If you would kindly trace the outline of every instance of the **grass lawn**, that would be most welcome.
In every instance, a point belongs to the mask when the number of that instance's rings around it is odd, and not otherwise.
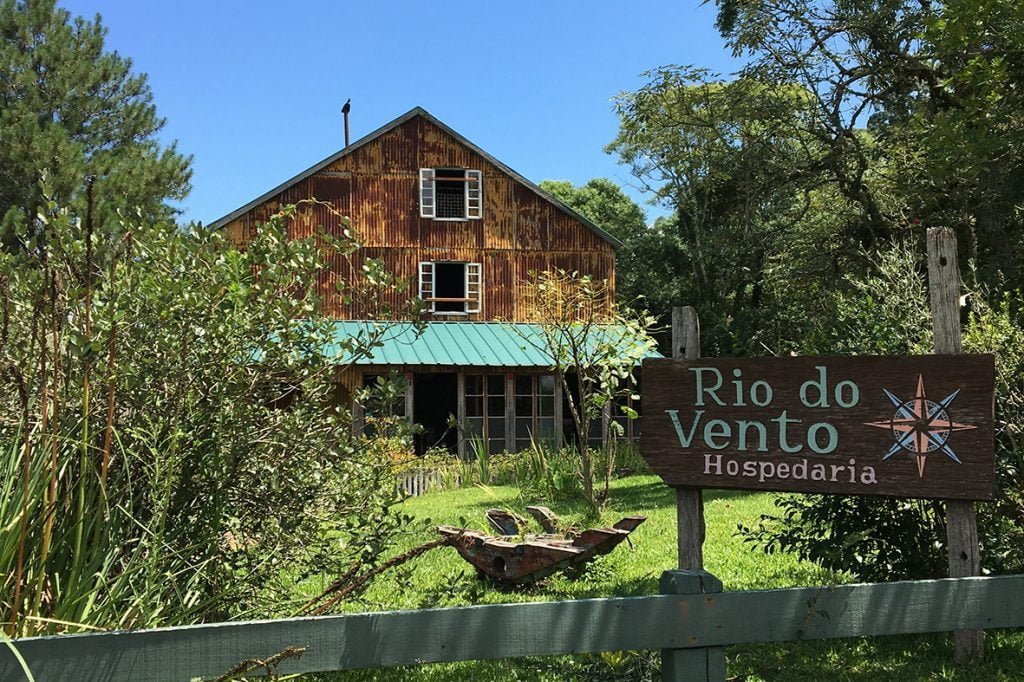
[[[644,514],[649,518],[631,537],[632,547],[626,544],[596,561],[576,580],[559,574],[532,588],[504,592],[477,579],[472,568],[451,548],[440,548],[378,580],[360,602],[348,605],[349,610],[403,609],[477,604],[656,594],[660,573],[675,566],[676,556],[674,493],[655,476],[634,476],[615,481],[611,500],[602,513],[602,522],[609,524],[628,514]],[[947,635],[885,637],[824,642],[746,645],[727,649],[727,671],[730,679],[755,680],[1024,680],[1024,633],[988,633],[986,662],[961,668],[952,663],[951,638]],[[787,554],[766,555],[745,543],[735,533],[738,523],[753,524],[760,514],[773,511],[773,495],[760,493],[705,491],[707,538],[704,551],[706,569],[721,579],[727,590],[756,589],[849,582],[846,576],[833,574]],[[658,656],[653,652],[612,653],[601,655],[433,665],[324,675],[321,680],[502,680],[657,679]],[[405,501],[409,514],[435,523],[487,528],[482,512],[489,507],[504,507],[524,515],[523,506],[545,501],[523,498],[516,487],[492,487],[434,493]],[[576,523],[584,519],[584,509],[549,505],[561,516]]]

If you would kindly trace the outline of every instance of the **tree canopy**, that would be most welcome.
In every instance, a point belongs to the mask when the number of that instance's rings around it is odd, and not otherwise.
[[[117,211],[131,210],[157,220],[173,214],[166,201],[183,198],[189,188],[189,158],[179,154],[174,143],[164,146],[157,137],[165,121],[157,116],[145,75],[133,73],[131,60],[104,49],[106,31],[98,17],[88,21],[57,7],[55,0],[0,0],[0,239],[8,250],[39,229],[36,215],[46,196],[77,213],[84,215],[90,183],[96,232],[101,234],[116,231]]]
[[[700,309],[710,352],[749,353],[797,351],[810,319],[832,317],[829,290],[844,286],[845,277],[873,273],[874,252],[907,243],[920,243],[926,226],[946,225],[958,231],[969,283],[990,287],[1021,287],[1022,216],[1018,208],[1024,174],[1024,119],[1020,116],[1024,12],[1013,3],[955,0],[934,3],[905,0],[853,0],[849,2],[806,0],[718,0],[718,25],[729,47],[747,63],[732,79],[692,66],[665,66],[649,72],[646,86],[615,99],[621,129],[609,148],[674,216],[648,235],[648,262],[661,248],[665,260],[675,263],[671,278]]]
[[[577,187],[568,181],[545,180],[539,184],[541,188],[621,241],[625,242],[644,229],[646,221],[644,211],[622,191],[618,185],[606,178],[597,178]]]
[[[636,282],[656,295],[671,288],[701,312],[704,351],[709,354],[805,354],[930,352],[924,240],[926,227],[948,226],[957,232],[968,305],[963,311],[966,347],[999,355],[997,462],[1001,487],[996,502],[983,509],[980,531],[987,566],[1019,570],[1020,528],[1006,519],[1022,519],[1020,487],[1021,342],[1024,216],[1020,209],[1024,175],[1024,4],[995,0],[716,0],[719,28],[728,46],[745,64],[731,79],[692,66],[665,66],[647,73],[648,83],[615,99],[621,130],[609,147],[672,215],[647,232],[633,250],[648,268]],[[926,576],[941,569],[942,523],[936,506],[908,507],[900,501],[809,497],[780,502],[779,516],[749,536],[768,549],[787,549],[870,580],[872,566],[883,566],[888,576]]]

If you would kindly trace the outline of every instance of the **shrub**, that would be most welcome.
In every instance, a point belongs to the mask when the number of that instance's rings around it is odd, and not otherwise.
[[[325,236],[290,241],[284,225],[292,209],[283,210],[240,251],[223,233],[125,219],[118,234],[100,239],[91,232],[89,215],[79,218],[51,203],[41,211],[42,233],[25,237],[24,249],[0,255],[0,513],[0,565],[0,609],[13,634],[26,635],[84,626],[111,627],[157,626],[239,616],[290,612],[295,580],[323,571],[335,573],[377,562],[406,522],[389,507],[396,494],[390,469],[352,444],[349,415],[333,399],[337,359],[358,357],[375,343],[373,336],[346,342],[331,353],[331,322],[322,316],[315,282],[328,252],[350,254],[354,240]]]
[[[780,513],[763,516],[754,527],[739,526],[749,541],[768,552],[792,551],[829,569],[848,572],[861,581],[940,577],[946,574],[946,546],[944,504],[936,501],[812,495],[782,496],[775,501]],[[987,570],[1017,572],[1024,568],[1024,498],[1021,494],[1024,466],[1020,445],[1021,425],[1024,414],[1024,334],[1019,325],[1020,296],[1005,296],[990,304],[982,293],[974,293],[964,336],[965,351],[994,353],[997,359],[996,398],[997,432],[996,436],[997,500],[978,506],[982,564]],[[851,353],[899,354],[932,352],[931,325],[926,284],[913,249],[898,247],[877,255],[875,272],[859,278],[849,278],[832,303],[835,312],[806,343],[804,351],[809,354]]]

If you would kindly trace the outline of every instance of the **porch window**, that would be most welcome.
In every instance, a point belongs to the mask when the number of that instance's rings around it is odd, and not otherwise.
[[[532,442],[551,446],[554,441],[554,409],[555,377],[551,375],[518,375],[515,380],[515,445],[518,452],[530,447]]]
[[[465,374],[465,405],[467,424],[467,436],[470,440],[470,452],[478,440],[486,444],[489,453],[500,453],[506,449],[505,411],[506,407],[505,374]]]
[[[419,174],[420,217],[442,220],[459,220],[480,219],[482,215],[482,174],[480,170],[454,168],[422,168]]]
[[[419,267],[419,295],[429,306],[430,311],[434,313],[460,314],[479,313],[481,309],[482,293],[482,267],[480,263],[449,262],[420,262]]]

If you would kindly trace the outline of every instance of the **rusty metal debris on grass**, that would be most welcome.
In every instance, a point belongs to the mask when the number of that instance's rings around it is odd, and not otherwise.
[[[593,528],[582,530],[563,527],[554,513],[546,507],[532,506],[526,508],[544,530],[544,534],[522,534],[526,523],[523,518],[507,510],[490,509],[485,512],[486,517],[498,535],[489,535],[477,530],[439,525],[438,530],[460,554],[482,574],[503,585],[520,585],[532,583],[555,572],[569,568],[582,566],[596,557],[610,552],[625,539],[645,520],[646,516],[627,516],[609,528]]]

